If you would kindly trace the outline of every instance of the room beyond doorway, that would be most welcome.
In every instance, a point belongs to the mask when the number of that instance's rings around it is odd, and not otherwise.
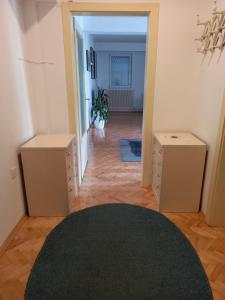
[[[104,90],[107,95],[107,99],[110,119],[106,126],[107,135],[109,134],[108,127],[112,123],[114,113],[121,113],[132,114],[132,118],[136,118],[137,115],[143,113],[144,107],[144,97],[145,91],[144,87],[145,79],[146,53],[146,43],[148,31],[148,17],[144,16],[93,16],[79,15],[73,17],[75,38],[75,52],[77,48],[78,67],[74,66],[76,70],[79,83],[79,104],[80,110],[78,107],[79,118],[81,154],[82,178],[85,173],[85,167],[89,159],[87,148],[88,143],[87,141],[88,137],[87,132],[93,125],[96,126],[96,122],[92,115],[93,109],[96,105],[99,93],[99,89]],[[122,160],[128,162],[141,161],[141,153],[142,133],[137,137],[134,133],[131,141],[125,133],[117,141],[118,151],[121,151],[123,158]],[[142,173],[142,164],[139,169],[140,180]],[[122,115],[118,125],[122,126]],[[118,132],[124,128],[117,127]],[[143,128],[141,119],[140,129]],[[100,134],[105,134],[103,130]],[[102,152],[101,147],[98,151]],[[81,56],[83,51],[83,59]]]
[[[138,112],[128,113],[122,113],[112,112],[104,135],[99,131],[93,128],[89,129],[89,160],[88,165],[83,182],[80,188],[79,195],[74,204],[72,210],[75,211],[92,206],[107,203],[127,203],[139,205],[157,209],[157,204],[151,189],[141,188],[141,179],[140,175],[141,167],[141,163],[133,162],[128,163],[120,161],[120,156],[118,144],[119,139],[125,136],[132,139],[137,137],[141,138],[142,130],[142,113]]]

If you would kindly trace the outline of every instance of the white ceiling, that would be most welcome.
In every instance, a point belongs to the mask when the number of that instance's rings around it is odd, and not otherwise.
[[[144,35],[147,33],[148,18],[144,16],[75,16],[75,20],[79,25],[82,30],[90,34],[100,34],[105,35],[109,34],[118,35],[122,34],[139,35],[139,34]]]

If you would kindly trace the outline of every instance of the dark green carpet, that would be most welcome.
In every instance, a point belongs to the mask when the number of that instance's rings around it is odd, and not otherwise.
[[[205,300],[212,299],[211,290],[206,276],[199,259],[189,242],[174,224],[160,214],[150,210],[135,206],[120,204],[93,207],[70,215],[59,225],[50,234],[37,259],[28,281],[25,298],[31,300],[151,300],[177,300]]]

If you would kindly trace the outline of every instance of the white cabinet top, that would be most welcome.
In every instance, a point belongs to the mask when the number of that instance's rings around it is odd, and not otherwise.
[[[183,146],[206,146],[206,144],[192,134],[191,133],[183,132],[161,132],[159,133],[155,133],[154,135],[155,137],[162,146],[164,145],[171,146]]]
[[[21,147],[22,150],[37,149],[66,149],[70,144],[75,136],[71,134],[46,134],[42,135],[37,135],[26,143]]]

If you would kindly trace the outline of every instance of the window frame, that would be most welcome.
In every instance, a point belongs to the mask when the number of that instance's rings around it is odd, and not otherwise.
[[[109,85],[110,89],[132,89],[132,53],[126,53],[117,52],[113,53],[110,53],[109,58]],[[128,73],[129,85],[123,86],[116,86],[112,85],[112,57],[129,57],[129,69]]]

